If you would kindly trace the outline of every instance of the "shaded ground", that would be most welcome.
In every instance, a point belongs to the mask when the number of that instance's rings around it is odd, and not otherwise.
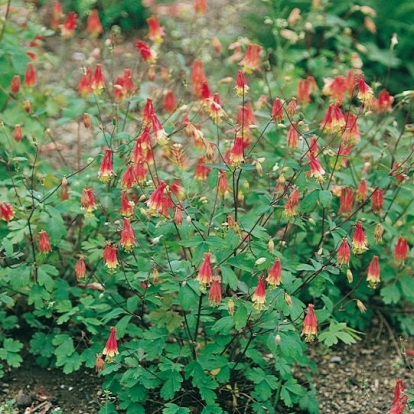
[[[401,351],[401,344],[410,349],[414,348],[414,337],[402,342],[389,332],[386,325],[374,321],[372,330],[357,344],[347,347],[339,345],[330,349],[325,349],[318,345],[310,348],[312,359],[318,364],[319,370],[315,377],[315,384],[317,388],[320,402],[320,413],[351,414],[384,414],[390,409],[395,382],[398,378],[402,379],[407,389],[412,388],[414,383],[414,360],[406,360]],[[0,387],[0,406],[12,398],[24,403],[24,398],[18,395],[20,391],[32,399],[26,401],[36,408],[44,401],[51,402],[49,411],[42,411],[43,407],[35,413],[51,413],[52,408],[60,407],[63,414],[96,414],[104,401],[100,387],[102,379],[91,370],[83,370],[71,375],[65,375],[57,370],[46,370],[37,366],[29,356],[21,368],[10,371],[2,380]],[[25,413],[25,406],[17,408],[15,403],[13,414]],[[287,410],[284,414],[294,414],[294,411]]]

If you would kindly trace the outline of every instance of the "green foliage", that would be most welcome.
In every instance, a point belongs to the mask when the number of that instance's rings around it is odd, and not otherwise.
[[[105,400],[100,412],[226,413],[235,412],[273,413],[299,409],[319,413],[311,378],[317,369],[308,354],[308,342],[316,340],[328,347],[341,343],[352,345],[374,314],[385,308],[390,324],[413,336],[412,315],[406,312],[414,303],[410,248],[413,244],[413,153],[411,138],[412,94],[400,94],[380,105],[378,92],[386,82],[365,75],[365,82],[385,82],[363,96],[362,73],[356,69],[353,36],[345,37],[347,4],[325,9],[326,21],[315,20],[315,37],[326,39],[326,46],[301,48],[299,40],[313,9],[296,25],[283,19],[272,21],[277,61],[263,53],[249,63],[242,61],[248,42],[223,37],[223,46],[237,49],[228,53],[209,46],[208,21],[191,11],[161,21],[167,35],[163,44],[147,40],[159,57],[127,56],[131,79],[116,65],[118,57],[106,39],[90,39],[82,31],[84,56],[95,56],[97,46],[101,49],[100,67],[82,62],[91,72],[84,93],[63,82],[54,89],[41,82],[10,94],[10,78],[25,72],[27,60],[18,68],[16,44],[25,56],[26,45],[22,37],[3,37],[10,76],[3,81],[4,107],[0,139],[0,236],[0,359],[3,366],[19,367],[23,347],[16,328],[23,325],[30,336],[29,349],[40,365],[57,367],[70,374],[83,366],[96,367],[105,378]],[[347,86],[331,92],[321,79],[347,75],[353,67]],[[40,44],[37,48],[36,69],[46,62],[47,54]],[[235,91],[236,77],[241,78],[243,68],[249,89]],[[105,87],[87,88],[98,81],[97,68],[103,69]],[[214,95],[201,99],[198,92],[207,82]],[[73,135],[69,147],[57,145],[66,133]],[[79,2],[81,16],[97,4]],[[15,138],[15,125],[20,123],[24,131],[22,139]],[[203,62],[205,74],[197,73],[193,60]],[[164,99],[171,91],[176,99],[172,109]],[[281,99],[281,114],[272,107],[277,97]],[[383,51],[377,49],[375,61],[385,61]],[[82,73],[73,73],[73,83],[80,81]],[[297,88],[309,81],[307,92]],[[316,79],[305,78],[304,73],[313,73]],[[127,90],[126,83],[132,80],[135,86]],[[60,64],[49,58],[47,65]],[[345,199],[349,188],[353,199]],[[350,244],[349,254],[341,247]],[[195,37],[194,26],[201,28]]]

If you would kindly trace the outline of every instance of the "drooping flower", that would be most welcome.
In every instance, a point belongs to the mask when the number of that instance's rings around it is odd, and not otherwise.
[[[124,219],[123,226],[121,233],[120,245],[123,247],[126,252],[131,252],[136,244],[135,239],[135,235],[133,230],[131,224],[130,218],[125,217]]]
[[[104,76],[103,75],[101,64],[97,64],[93,75],[91,79],[91,85],[90,83],[91,88],[94,93],[94,94],[98,95],[102,92],[100,91],[105,88]]]
[[[24,80],[24,85],[31,89],[35,86],[36,82],[36,72],[34,66],[32,62],[28,62],[30,63],[27,63]]]
[[[208,285],[212,282],[212,275],[211,258],[211,254],[212,253],[208,252],[204,254],[204,259],[202,264],[201,265],[197,275],[196,279],[201,284],[200,289],[205,290]]]
[[[380,280],[380,272],[379,257],[374,255],[369,265],[367,273],[367,281],[370,288],[375,288],[379,282]]]
[[[305,79],[299,80],[297,88],[297,99],[298,103],[304,106],[305,106],[310,103],[310,97],[311,93],[312,93],[318,89],[317,85],[314,78],[311,76],[309,76]]]
[[[356,195],[356,200],[359,201],[365,201],[367,197],[367,190],[368,192],[367,184],[365,179],[361,179],[361,181],[357,188]]]
[[[408,256],[408,245],[407,238],[401,237],[399,237],[396,244],[395,249],[394,255],[394,259],[397,264],[402,263],[403,263]]]
[[[209,98],[206,100],[207,108],[208,113],[209,112],[210,116],[215,124],[220,124],[222,120],[222,119],[225,115],[225,111],[222,107],[220,98],[218,93],[214,94],[213,98]]]
[[[100,166],[98,173],[98,178],[103,182],[109,182],[111,178],[114,174],[112,159],[112,153],[113,153],[112,149],[108,148],[105,151],[105,153]]]
[[[128,164],[127,168],[122,177],[121,182],[121,187],[125,189],[129,189],[133,187],[135,183],[134,165],[131,163],[129,164]]]
[[[362,254],[365,250],[369,249],[367,247],[367,239],[363,230],[362,222],[357,222],[355,226],[356,228],[353,237],[352,245],[353,251],[356,254]]]
[[[191,75],[191,79],[193,86],[193,96],[197,99],[201,98],[202,95],[203,85],[204,82],[207,82],[207,79],[204,73],[203,65],[203,61],[195,60],[193,63]]]
[[[306,336],[305,340],[307,341],[305,342],[310,342],[314,340],[317,334],[317,320],[314,311],[314,305],[312,304],[308,304],[307,313],[305,317],[303,322],[303,326],[302,335]]]
[[[81,210],[86,210],[86,216],[89,217],[93,216],[93,211],[97,209],[96,208],[94,193],[94,189],[93,187],[89,188],[85,185],[85,186],[82,192],[81,199]]]
[[[69,12],[67,18],[63,24],[61,28],[61,33],[63,37],[67,38],[72,37],[76,28],[77,22],[77,14],[74,12]]]
[[[135,206],[135,203],[132,201],[130,201],[126,192],[127,191],[123,191],[121,195],[121,215],[125,217],[129,217],[133,215]]]
[[[154,42],[156,44],[160,44],[163,42],[163,38],[165,34],[164,28],[160,26],[158,17],[154,16],[152,16],[147,19],[147,23],[149,28],[149,32],[146,37],[150,40]]]
[[[264,276],[260,276],[258,281],[258,285],[256,287],[252,296],[252,300],[254,303],[254,308],[259,311],[263,309],[265,303],[266,295]]]
[[[220,195],[224,197],[225,195],[229,190],[229,184],[227,176],[226,171],[222,170],[219,170],[218,186],[218,190],[220,194]]]
[[[282,269],[281,266],[281,262],[279,258],[275,258],[275,262],[271,268],[268,272],[268,275],[266,280],[272,288],[280,285],[281,283],[281,278],[282,274],[281,273]]]
[[[279,123],[283,121],[284,119],[283,105],[282,101],[278,98],[275,98],[275,100],[272,107],[272,118],[274,122]]]
[[[360,75],[357,82],[358,86],[358,91],[357,98],[361,101],[364,106],[369,106],[371,103],[373,99],[373,92],[370,86],[366,84],[365,80],[363,75]]]
[[[338,104],[330,104],[326,113],[320,125],[321,130],[325,131],[328,133],[336,133],[342,130],[345,126],[345,121],[344,116],[341,111]]]
[[[53,30],[57,30],[59,27],[61,20],[63,16],[63,10],[62,6],[59,2],[58,0],[54,0],[53,3],[51,16],[50,25]]]
[[[299,204],[300,193],[297,187],[294,187],[287,200],[285,204],[284,212],[287,218],[289,219],[294,217],[297,213],[297,208]]]
[[[372,209],[374,213],[378,213],[382,211],[384,198],[384,191],[379,189],[375,189],[377,190],[372,193],[372,199],[371,197],[372,205]]]
[[[105,247],[103,251],[103,262],[109,273],[114,273],[118,265],[117,254],[117,247],[109,242],[105,241]]]
[[[98,37],[103,31],[98,11],[96,9],[89,11],[87,22],[87,26],[86,31],[93,37]]]
[[[119,354],[117,342],[116,337],[116,328],[112,326],[110,329],[110,334],[102,353],[102,354],[106,356],[105,360],[109,362],[113,360],[114,356]]]
[[[163,126],[156,115],[155,116],[155,112],[152,117],[152,124],[154,136],[157,143],[162,146],[167,144],[169,140],[169,138]]]
[[[259,65],[260,55],[262,48],[260,45],[256,44],[250,44],[247,49],[245,57],[242,60],[239,64],[239,65],[243,66],[243,71],[248,74],[253,72],[254,71],[259,69]]]
[[[358,116],[350,112],[346,112],[344,115],[345,123],[345,128],[342,134],[341,139],[344,144],[355,144],[360,141],[360,133],[357,122]]]
[[[391,111],[392,107],[392,103],[394,98],[390,95],[388,91],[384,89],[383,89],[378,93],[378,98],[373,100],[372,107],[373,110],[380,113],[384,112]]]
[[[176,225],[179,226],[183,223],[183,208],[181,205],[181,203],[177,203],[174,214],[173,220]]]
[[[244,97],[247,95],[249,88],[247,84],[246,79],[242,71],[241,72],[239,69],[238,74],[236,81],[236,95],[239,97]]]
[[[333,79],[324,79],[325,84],[322,90],[323,95],[331,96],[332,100],[341,104],[345,96],[346,88],[346,79],[342,76],[338,76]]]
[[[91,94],[92,93],[92,89],[91,85],[92,81],[92,72],[90,68],[88,68],[81,78],[78,85],[78,92],[80,96],[84,98]]]
[[[20,90],[21,83],[19,75],[14,75],[14,77],[13,77],[10,85],[10,89],[13,94],[17,94]]]
[[[16,124],[14,129],[13,134],[14,141],[18,143],[22,140],[23,134],[22,129],[20,124]]]
[[[50,245],[49,238],[47,233],[45,230],[41,230],[39,233],[39,252],[42,254],[46,254],[52,251],[52,249]]]
[[[299,135],[296,125],[298,125],[293,120],[287,134],[287,147],[290,148],[295,149],[298,147]]]
[[[337,252],[337,260],[339,265],[349,265],[351,251],[350,248],[348,241],[346,237],[345,236],[342,240],[341,244]]]
[[[350,215],[352,213],[353,205],[353,192],[352,188],[346,187],[347,188],[342,188],[340,197],[340,201],[339,214],[346,216]]]
[[[14,215],[13,207],[10,205],[4,202],[0,202],[0,215],[2,220],[8,222],[9,222],[13,219],[15,214]]]
[[[214,278],[213,276],[213,281],[209,291],[209,302],[211,306],[216,307],[221,303],[222,297],[221,286],[219,277],[215,276]]]
[[[170,114],[174,112],[175,110],[177,105],[175,100],[174,93],[172,90],[170,90],[165,93],[163,103],[163,107],[164,111]]]
[[[311,154],[309,154],[309,163],[310,169],[308,173],[307,174],[308,177],[312,177],[316,179],[317,181],[322,182],[324,181],[325,170],[322,167],[318,159]]]
[[[69,186],[68,181],[66,177],[63,177],[61,184],[60,200],[63,201],[68,200],[69,198]]]
[[[151,98],[147,98],[146,103],[143,110],[142,115],[142,122],[144,126],[148,125],[152,123],[152,119],[155,114],[153,103]]]
[[[394,396],[392,406],[390,410],[387,414],[403,414],[403,412],[408,402],[408,395],[404,394],[403,394],[405,390],[403,383],[401,379],[398,379],[395,386],[394,391]]]
[[[153,49],[143,41],[137,41],[135,47],[140,53],[142,58],[147,62],[151,64],[155,64],[157,59],[157,54],[154,49]]]
[[[230,164],[234,167],[239,167],[244,161],[244,154],[243,137],[241,136],[236,136],[232,148],[230,149],[229,156]]]
[[[160,180],[159,184],[152,194],[147,202],[146,202],[151,212],[164,215],[165,217],[169,216],[168,210],[174,207],[171,197],[171,191],[173,186],[167,188],[167,184],[164,181]]]
[[[207,5],[206,0],[195,0],[194,7],[194,9],[197,15],[203,15],[206,13]]]
[[[209,173],[210,173],[211,169],[205,165],[206,161],[205,157],[204,156],[200,156],[195,168],[194,177],[199,180],[204,182],[207,178]]]
[[[291,98],[286,107],[286,112],[290,120],[292,120],[296,112],[297,105],[297,101],[295,97]]]
[[[379,223],[377,223],[374,230],[374,237],[375,243],[382,243],[383,239],[382,238],[384,231],[384,230],[383,226]]]
[[[85,278],[86,274],[86,267],[83,256],[80,256],[75,266],[75,271],[76,279],[79,280]]]

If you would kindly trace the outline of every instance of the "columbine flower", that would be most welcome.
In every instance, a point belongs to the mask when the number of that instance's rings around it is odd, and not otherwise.
[[[143,110],[142,115],[142,122],[144,126],[146,126],[152,123],[152,119],[155,114],[154,108],[153,105],[152,100],[151,98],[147,98],[146,103]]]
[[[135,47],[140,53],[142,58],[147,62],[151,64],[155,64],[157,59],[157,53],[144,42],[142,41],[137,41]]]
[[[265,303],[266,295],[264,276],[260,276],[262,277],[259,277],[258,285],[256,287],[252,296],[252,300],[254,303],[254,308],[259,311],[263,309]]]
[[[239,64],[239,65],[243,66],[243,71],[246,73],[251,73],[256,70],[259,69],[259,63],[260,55],[262,48],[260,45],[254,44],[250,44],[247,49],[245,57],[242,60]]]
[[[193,86],[193,96],[198,99],[202,96],[203,83],[207,81],[207,79],[204,73],[203,66],[203,62],[196,60],[193,63],[191,75],[191,79]]]
[[[396,244],[395,249],[394,255],[394,259],[397,264],[402,263],[404,262],[408,255],[408,245],[407,238],[399,237]]]
[[[343,237],[341,244],[337,252],[337,260],[339,265],[349,265],[351,251],[350,248],[347,238]]]
[[[370,86],[366,84],[366,83],[363,76],[361,75],[358,79],[358,93],[357,98],[361,101],[364,106],[369,106],[371,103],[373,99],[373,92]]]
[[[375,99],[372,105],[373,109],[377,111],[378,112],[382,112],[391,111],[392,107],[392,103],[394,98],[390,96],[389,92],[384,89],[379,92],[378,99]]]
[[[86,31],[92,35],[94,37],[96,37],[100,35],[103,31],[98,11],[95,9],[90,11],[88,17],[87,22],[87,26]]]
[[[81,199],[81,210],[86,210],[86,216],[89,217],[93,216],[93,212],[96,208],[95,200],[93,190],[94,192],[94,188],[89,188],[85,186],[82,192]]]
[[[163,37],[165,36],[165,32],[163,28],[160,26],[159,22],[158,17],[154,16],[152,16],[147,19],[147,23],[149,28],[149,32],[147,36],[146,37],[150,40],[154,42],[156,44],[161,44],[163,41]]]
[[[52,249],[50,245],[49,238],[47,233],[45,230],[41,230],[39,233],[39,252],[42,254],[46,254],[52,251]]]
[[[69,186],[68,181],[66,177],[63,177],[61,184],[60,200],[63,201],[68,200],[69,198]]]
[[[125,217],[130,217],[134,212],[135,203],[134,202],[129,200],[127,194],[124,190],[121,195],[121,215]]]
[[[383,239],[382,238],[384,231],[384,229],[380,223],[377,223],[374,230],[374,237],[375,243],[382,243]]]
[[[206,12],[207,7],[206,0],[195,0],[194,7],[194,9],[197,15],[204,15]]]
[[[296,127],[296,122],[292,121],[292,122],[287,134],[287,147],[290,148],[296,149],[298,146],[299,134]]]
[[[336,133],[342,130],[346,125],[344,117],[339,107],[339,104],[330,104],[326,113],[320,125],[321,130],[325,131],[328,133]]]
[[[408,402],[408,395],[402,395],[405,391],[403,383],[401,379],[398,379],[395,386],[394,391],[394,395],[393,402],[392,406],[390,410],[387,414],[402,414]]]
[[[110,331],[110,335],[103,350],[102,354],[106,356],[105,360],[109,362],[113,360],[114,356],[119,354],[117,342],[115,335],[116,335],[116,328],[111,326]]]
[[[212,285],[211,285],[209,293],[209,301],[211,306],[216,307],[219,305],[222,299],[222,294],[221,289],[220,278],[216,276],[213,279]]]
[[[171,90],[170,90],[165,93],[163,101],[163,108],[165,112],[170,114],[174,112],[176,108],[177,105],[175,99],[174,92]]]
[[[135,235],[133,230],[131,226],[130,218],[125,217],[124,220],[123,227],[121,233],[121,237],[120,244],[124,249],[127,252],[131,252],[136,244],[135,239]]]
[[[34,66],[32,62],[29,62],[27,65],[25,73],[24,81],[24,85],[31,89],[35,86],[36,82],[36,72]]]
[[[211,254],[212,253],[208,252],[204,254],[204,258],[203,262],[200,267],[196,280],[198,280],[201,286],[200,287],[201,290],[205,290],[208,285],[212,282],[212,275],[211,258]]]
[[[367,239],[363,230],[363,227],[361,222],[357,222],[355,226],[356,227],[352,242],[353,252],[356,254],[362,254],[365,250],[369,249],[367,247]]]
[[[92,83],[92,72],[90,68],[88,68],[81,78],[78,85],[78,92],[80,96],[84,98],[91,94],[92,92],[91,81]]]
[[[53,3],[51,18],[50,25],[53,30],[57,30],[59,28],[60,22],[63,16],[63,9],[61,4],[56,0],[54,0]]]
[[[204,156],[200,156],[195,168],[194,177],[199,180],[201,181],[205,181],[207,179],[208,175],[211,170],[212,169],[204,165],[206,161]]]
[[[360,141],[360,133],[357,121],[358,119],[357,115],[350,112],[344,113],[345,125],[345,129],[342,134],[341,139],[344,144],[355,144]]]
[[[76,28],[77,20],[77,14],[74,12],[69,12],[67,18],[63,24],[61,29],[61,33],[63,37],[69,38],[69,37],[73,36],[74,32]]]
[[[377,190],[373,192],[372,197],[372,209],[374,213],[378,213],[382,211],[383,205],[384,195],[384,191],[382,190],[377,189]]]
[[[98,177],[101,181],[105,182],[109,182],[111,178],[114,174],[112,160],[112,153],[113,151],[109,148],[105,150],[105,153],[100,166],[98,173]]]
[[[103,75],[102,70],[101,64],[97,64],[93,75],[91,79],[91,88],[93,92],[97,95],[99,95],[101,91],[101,90],[105,88],[105,84]]]
[[[134,165],[131,163],[129,164],[128,164],[127,168],[123,175],[121,179],[121,187],[124,189],[129,189],[133,187],[135,183]]]
[[[281,281],[281,262],[279,258],[276,258],[274,264],[271,268],[268,273],[268,276],[266,280],[272,288],[280,285]]]
[[[110,242],[105,242],[106,245],[103,251],[103,260],[104,264],[107,268],[109,273],[114,273],[118,265],[117,255],[116,254],[117,250],[116,245],[112,246]]]
[[[316,157],[315,157],[311,154],[309,154],[309,161],[310,171],[307,173],[308,177],[314,177],[317,181],[322,182],[324,181],[325,170],[324,170],[319,162]]]
[[[368,268],[367,281],[370,288],[374,288],[376,287],[380,280],[380,271],[379,260],[378,256],[373,256]]]
[[[8,222],[10,222],[14,217],[14,212],[12,206],[4,202],[1,202],[0,205],[0,215],[2,220]]]
[[[171,199],[170,192],[167,188],[165,181],[160,180],[159,184],[152,194],[147,202],[147,204],[150,210],[156,213],[160,213],[167,217],[168,215],[168,209],[172,208],[173,204]]]
[[[86,267],[84,261],[84,257],[82,256],[80,256],[75,266],[75,271],[76,279],[79,280],[85,278],[86,274]]]
[[[210,116],[215,124],[220,124],[222,120],[222,119],[225,115],[225,112],[221,105],[221,101],[218,93],[217,93],[212,97],[214,98],[210,98],[206,99],[207,109],[208,113],[209,111]]]
[[[286,107],[286,112],[289,118],[292,119],[296,113],[297,101],[295,97],[293,97],[289,102]]]
[[[236,95],[239,97],[243,97],[246,95],[247,95],[249,88],[247,84],[246,79],[242,71],[238,71],[238,74],[236,82]]]
[[[231,165],[236,168],[240,166],[244,161],[244,152],[243,137],[239,136],[236,136],[234,143],[232,147],[229,152],[229,160]]]
[[[10,86],[10,89],[13,94],[17,94],[20,90],[21,83],[19,75],[15,75],[12,79]]]
[[[367,190],[368,192],[367,184],[365,179],[362,179],[360,183],[357,188],[356,196],[356,200],[359,201],[365,201],[367,197]]]
[[[221,196],[224,197],[229,190],[230,190],[227,176],[226,171],[222,170],[219,170],[219,175],[218,182],[217,187],[218,185],[218,190]]]
[[[352,213],[353,203],[353,192],[352,188],[346,187],[348,188],[344,188],[341,190],[340,201],[339,214],[346,216],[350,215]]]
[[[317,320],[314,311],[314,305],[312,304],[308,304],[307,313],[305,317],[303,322],[303,326],[302,335],[306,335],[306,339],[305,337],[306,342],[310,342],[314,340],[316,335],[317,335]]]
[[[158,118],[154,113],[152,117],[152,125],[155,139],[158,144],[162,146],[167,144],[169,140],[169,138],[166,132]]]
[[[278,98],[276,98],[273,104],[272,109],[272,118],[276,123],[280,123],[284,118],[283,105],[282,101]]]
[[[311,76],[308,76],[307,78],[303,80],[299,80],[297,88],[297,97],[298,103],[304,106],[310,103],[310,94],[318,89],[315,79]]]

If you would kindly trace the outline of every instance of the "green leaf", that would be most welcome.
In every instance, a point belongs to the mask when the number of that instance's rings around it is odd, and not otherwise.
[[[189,284],[190,283],[185,283],[187,284],[182,285],[179,292],[178,296],[178,300],[180,304],[183,308],[184,310],[188,310],[192,308],[197,304],[198,304],[198,299],[199,295],[193,290]]]
[[[392,285],[385,286],[381,289],[380,293],[382,298],[383,298],[384,303],[387,304],[398,303],[401,298],[401,293],[397,285],[395,284],[390,284]]]
[[[247,323],[248,316],[248,312],[246,308],[243,304],[240,304],[240,305],[237,309],[234,315],[235,329],[239,330],[245,327]]]
[[[162,412],[164,414],[186,414],[190,413],[190,412],[189,408],[180,407],[177,405],[173,403],[169,403],[165,404],[165,407]]]
[[[168,378],[166,382],[164,384],[160,391],[160,395],[164,400],[168,400],[172,399],[177,391],[180,390],[183,379],[181,375],[176,371],[169,371],[168,374]]]
[[[234,326],[234,320],[233,316],[227,316],[220,319],[213,325],[212,330],[215,332],[220,333],[224,335],[228,335],[230,331]]]
[[[326,208],[330,207],[332,200],[332,193],[328,190],[320,190],[319,193],[319,198],[321,205],[325,208]]]
[[[229,267],[224,265],[220,267],[220,268],[223,281],[224,284],[228,283],[231,289],[233,289],[233,290],[237,289],[238,282],[238,278],[234,271]]]
[[[300,201],[300,209],[302,213],[309,213],[314,209],[319,198],[319,192],[317,191],[313,191],[309,193]]]

